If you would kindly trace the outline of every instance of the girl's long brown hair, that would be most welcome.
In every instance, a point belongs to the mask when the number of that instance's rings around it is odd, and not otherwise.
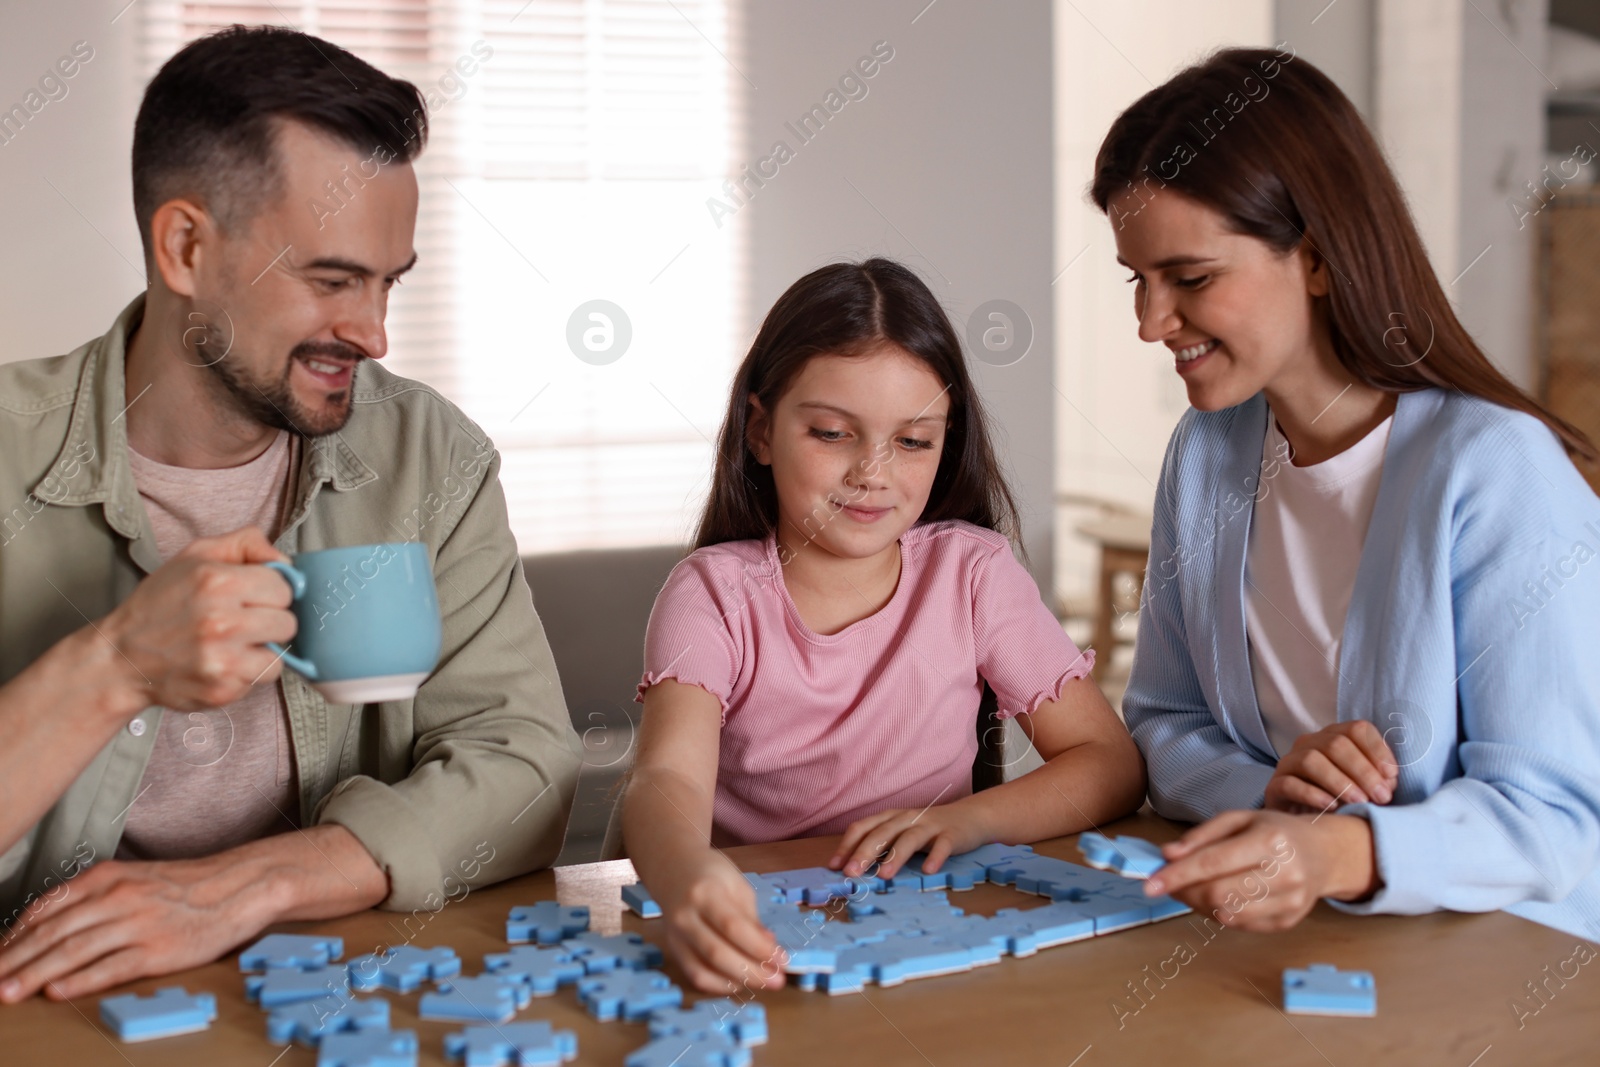
[[[1408,392],[1430,387],[1451,388],[1539,418],[1557,434],[1570,454],[1596,460],[1596,447],[1584,434],[1512,383],[1489,361],[1456,316],[1432,268],[1399,187],[1377,143],[1350,101],[1326,75],[1303,59],[1266,49],[1226,49],[1187,69],[1139,99],[1116,119],[1099,149],[1089,196],[1114,224],[1169,189],[1218,211],[1235,231],[1264,241],[1282,254],[1306,244],[1329,265],[1328,319],[1333,349],[1342,366],[1360,382],[1390,392]]]
[[[1016,543],[1019,529],[1015,504],[990,442],[986,416],[967,370],[957,335],[935,297],[915,274],[897,262],[875,257],[862,263],[838,263],[818,269],[796,281],[774,304],[737,372],[718,441],[712,488],[693,543],[696,549],[733,540],[764,539],[778,527],[777,495],[771,469],[759,463],[746,441],[753,394],[770,413],[808,360],[819,355],[861,356],[884,343],[894,344],[925,364],[949,389],[949,422],[932,490],[919,522],[959,519],[1000,532]]]

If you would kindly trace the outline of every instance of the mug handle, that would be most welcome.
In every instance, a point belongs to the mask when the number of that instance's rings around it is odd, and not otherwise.
[[[310,661],[290,652],[284,647],[274,642],[267,642],[266,647],[279,656],[285,664],[309,680],[319,681],[317,668]],[[304,596],[308,585],[305,575],[291,565],[277,561],[268,561],[264,566],[279,573],[290,584],[292,599],[297,601]]]

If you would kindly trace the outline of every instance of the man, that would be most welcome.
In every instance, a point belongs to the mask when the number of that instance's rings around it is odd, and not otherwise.
[[[284,30],[235,28],[190,44],[149,85],[135,127],[132,182],[149,283],[104,336],[65,356],[0,366],[0,768],[0,1003],[44,992],[61,999],[211,961],[277,921],[327,918],[374,906],[431,911],[477,886],[550,864],[559,850],[580,760],[549,649],[520,569],[492,446],[477,427],[430,388],[383,371],[387,292],[412,265],[418,186],[411,164],[427,137],[420,94],[327,42]],[[412,699],[364,706],[329,705],[264,645],[294,636],[287,582],[258,563],[324,547],[419,539],[433,560],[444,631],[440,664]]]

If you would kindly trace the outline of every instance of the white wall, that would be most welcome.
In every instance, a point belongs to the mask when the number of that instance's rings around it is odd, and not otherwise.
[[[0,111],[26,102],[26,93],[78,42],[85,41],[94,54],[65,84],[66,96],[46,102],[19,130],[10,124],[0,146],[0,234],[5,235],[0,262],[0,362],[64,353],[105,332],[120,309],[144,287],[142,257],[132,206],[129,154],[139,94],[136,60],[138,8],[119,13],[128,0],[76,0],[70,3],[7,3],[0,19]]]
[[[994,419],[1024,515],[1024,540],[1036,579],[1050,588],[1054,481],[1052,249],[1051,7],[1049,1],[919,0],[753,0],[746,6],[746,71],[757,88],[749,93],[750,156],[767,155],[774,141],[786,141],[796,156],[748,202],[753,263],[751,331],[783,289],[805,273],[828,262],[883,254],[906,262],[928,282],[965,338],[968,316],[983,302],[1001,298],[1021,307],[1031,321],[1035,339],[1027,355],[1008,367],[972,361],[977,384]],[[880,39],[892,46],[895,55],[868,83],[867,97],[849,103],[803,147],[786,127],[821,99],[843,74]]]
[[[1055,105],[1057,194],[1056,217],[1056,271],[1064,271],[1053,286],[1057,326],[1057,463],[1062,491],[1095,495],[1149,510],[1167,439],[1188,401],[1164,347],[1139,342],[1126,271],[1116,264],[1111,228],[1085,197],[1099,144],[1117,114],[1154,86],[1219,46],[1272,44],[1273,6],[1270,0],[1217,0],[1202,5],[1148,0],[1057,0]],[[1069,595],[1087,592],[1097,561],[1095,550],[1064,523],[1057,536],[1058,588]]]
[[[1526,182],[1539,181],[1545,162],[1544,97],[1553,86],[1544,75],[1548,6],[1546,0],[1511,0],[1493,5],[1465,0],[1378,0],[1375,82],[1378,134],[1409,200],[1435,268],[1463,322],[1492,360],[1519,385],[1533,385],[1534,225],[1521,222],[1511,205],[1524,199]]]

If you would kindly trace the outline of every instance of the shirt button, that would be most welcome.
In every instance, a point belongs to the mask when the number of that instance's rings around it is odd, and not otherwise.
[[[140,737],[145,733],[146,727],[146,722],[141,718],[134,718],[128,725],[128,730],[130,734],[136,737]]]

